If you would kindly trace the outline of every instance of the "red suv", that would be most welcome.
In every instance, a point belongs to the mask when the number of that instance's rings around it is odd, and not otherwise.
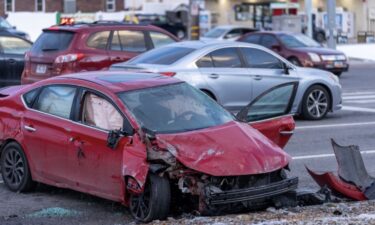
[[[340,76],[342,72],[348,71],[349,65],[346,56],[342,52],[332,49],[326,48],[312,39],[305,35],[296,33],[278,32],[258,32],[246,34],[237,40],[239,41],[256,44],[259,44],[272,50],[284,57],[297,66],[310,67],[314,67],[332,72],[338,76]]]
[[[80,24],[65,26],[53,26],[44,30],[31,49],[25,56],[25,65],[21,81],[24,84],[30,83],[47,78],[64,74],[85,71],[102,70],[106,69],[112,64],[126,61],[148,50],[178,41],[176,37],[164,30],[151,25],[135,25],[116,22],[97,22],[90,24]]]

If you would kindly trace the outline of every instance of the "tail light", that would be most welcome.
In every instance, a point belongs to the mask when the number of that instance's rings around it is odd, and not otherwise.
[[[62,55],[58,56],[55,60],[55,63],[65,63],[74,62],[82,59],[83,57],[84,59],[84,54],[80,53],[76,53],[78,54],[72,54]]]
[[[174,72],[160,72],[160,74],[171,77],[175,76],[177,74]]]

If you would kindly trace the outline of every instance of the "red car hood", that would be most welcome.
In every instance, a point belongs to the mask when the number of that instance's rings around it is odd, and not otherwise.
[[[224,125],[195,131],[173,134],[158,134],[157,139],[162,143],[174,146],[175,150],[171,152],[177,159],[181,163],[187,167],[197,171],[215,176],[227,176],[246,175],[268,173],[285,167],[290,162],[290,157],[287,153],[248,124],[235,122],[231,122]]]

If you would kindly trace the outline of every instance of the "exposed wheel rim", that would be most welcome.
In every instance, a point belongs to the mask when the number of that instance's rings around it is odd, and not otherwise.
[[[147,216],[148,216],[150,212],[151,188],[151,184],[146,184],[144,191],[142,194],[134,196],[131,197],[130,202],[130,209],[134,217],[139,220],[145,220]]]
[[[16,187],[20,186],[25,176],[25,164],[23,159],[21,155],[16,149],[12,148],[7,151],[5,155],[4,162],[4,167],[3,172],[4,178],[10,186]]]
[[[314,90],[308,95],[307,102],[307,109],[310,115],[317,118],[324,116],[328,109],[328,100],[326,95],[322,90],[316,89],[318,90]]]

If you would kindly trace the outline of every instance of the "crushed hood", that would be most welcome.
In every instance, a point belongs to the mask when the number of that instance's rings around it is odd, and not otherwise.
[[[187,167],[197,171],[215,176],[227,176],[246,175],[268,173],[285,167],[290,162],[290,157],[287,153],[248,124],[236,122],[231,122],[224,125],[200,130],[174,134],[158,134],[156,137],[160,143],[168,143],[169,146],[173,146],[172,154],[177,158],[177,160]]]

